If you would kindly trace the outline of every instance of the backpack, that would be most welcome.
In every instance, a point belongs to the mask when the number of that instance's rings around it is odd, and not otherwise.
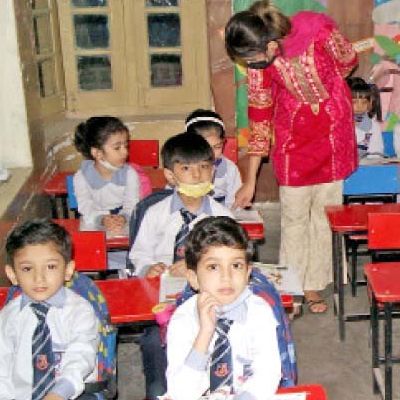
[[[278,344],[281,361],[282,376],[279,387],[291,387],[296,385],[297,381],[297,366],[294,341],[291,332],[288,319],[280,298],[280,294],[272,283],[262,274],[258,268],[253,268],[250,276],[249,287],[252,292],[265,300],[271,307],[274,315],[278,323],[277,328],[277,334]],[[196,293],[188,284],[177,300],[177,307]]]
[[[109,312],[104,298],[101,292],[94,282],[85,275],[75,272],[71,280],[65,286],[88,301],[94,309],[96,315],[100,322],[99,327],[99,346],[97,354],[98,374],[98,382],[86,383],[84,393],[96,394],[96,397],[100,400],[115,398],[117,388],[116,373],[116,331],[110,322]],[[8,291],[5,304],[22,293],[20,286],[11,286]]]

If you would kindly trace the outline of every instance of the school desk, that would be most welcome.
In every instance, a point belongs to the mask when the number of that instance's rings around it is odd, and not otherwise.
[[[360,204],[330,206],[324,207],[332,234],[332,250],[333,272],[334,304],[334,311],[338,318],[339,336],[342,342],[345,338],[345,321],[358,321],[371,318],[368,313],[345,314],[344,293],[343,248],[343,238],[347,235],[367,232],[368,218],[368,214],[373,213],[385,212],[400,213],[400,204],[396,203],[388,203],[386,204],[368,204],[364,205]]]
[[[115,237],[107,237],[106,242],[107,250],[129,250],[129,238],[126,236],[117,236]],[[72,234],[74,232],[79,231],[80,227],[80,219],[54,219],[53,221],[66,229],[68,233]]]
[[[292,393],[305,393],[306,395],[306,400],[327,400],[327,396],[325,390],[322,385],[314,384],[312,385],[301,385],[293,387],[287,388],[282,388],[277,391],[277,394]]]
[[[159,301],[160,278],[141,278],[119,279],[98,280],[96,283],[105,297],[108,305],[112,323],[118,325],[140,323],[154,321],[154,316],[151,310]],[[282,303],[286,310],[293,307],[293,296],[282,294],[281,297]]]

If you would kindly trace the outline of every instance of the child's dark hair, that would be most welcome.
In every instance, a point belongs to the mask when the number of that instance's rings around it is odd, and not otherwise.
[[[247,233],[241,225],[233,219],[229,217],[221,217],[208,217],[198,222],[190,233],[185,246],[185,259],[187,268],[196,271],[200,258],[210,247],[221,246],[226,246],[232,248],[243,250],[246,252],[246,261],[250,263],[252,256],[252,250],[249,244]]]
[[[185,132],[172,137],[167,140],[164,145],[161,152],[163,163],[163,167],[173,171],[174,163],[181,163],[188,164],[203,161],[214,162],[214,154],[212,148],[202,136],[195,134],[188,134]]]
[[[193,133],[203,135],[201,136],[206,137],[210,129],[215,129],[222,140],[225,136],[225,127],[221,116],[213,111],[209,110],[201,109],[197,109],[188,115],[185,121],[185,125],[187,133]]]
[[[365,80],[360,77],[347,77],[346,81],[352,93],[352,98],[359,98],[366,99],[371,101],[371,108],[368,113],[368,116],[371,118],[376,117],[378,121],[382,122],[382,113],[381,108],[380,95],[379,90],[376,85],[372,84],[368,84]]]
[[[71,239],[69,234],[64,228],[48,219],[33,219],[14,228],[7,238],[6,244],[7,262],[9,265],[13,266],[15,253],[27,246],[41,244],[54,243],[66,263],[68,263],[71,259]]]
[[[91,152],[91,148],[101,149],[109,137],[114,134],[121,132],[129,132],[127,127],[123,124],[121,120],[115,117],[107,116],[101,116],[97,117],[91,117],[85,122],[80,123],[76,128],[75,131],[74,143],[77,150],[87,159],[93,159]]]
[[[247,11],[243,11],[236,14],[230,19],[225,29],[225,44],[227,52],[231,59],[235,60],[253,56],[259,53],[265,53],[267,44],[272,41],[277,41],[285,36],[290,32],[291,26],[290,19],[286,16],[276,7],[267,0],[262,0],[254,3]]]

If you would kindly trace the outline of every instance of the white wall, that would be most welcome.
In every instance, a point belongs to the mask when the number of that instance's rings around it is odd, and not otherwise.
[[[0,0],[0,108],[0,162],[6,167],[28,167],[32,166],[32,160],[26,111],[25,99],[23,89],[21,68],[17,42],[14,7],[13,0]]]

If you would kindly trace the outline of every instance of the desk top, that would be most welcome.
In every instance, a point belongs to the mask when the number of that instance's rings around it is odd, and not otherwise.
[[[116,237],[107,237],[106,239],[107,249],[112,250],[124,250],[129,249],[129,238],[126,236],[118,236]],[[80,223],[79,219],[54,219],[54,222],[65,228],[70,235],[74,232],[79,231]]]
[[[306,397],[307,400],[327,400],[327,398],[325,390],[323,386],[315,384],[316,385],[302,385],[289,388],[283,388],[278,390],[277,394],[286,393],[300,393],[305,392],[307,396]]]
[[[325,212],[327,216],[330,227],[333,232],[339,232],[343,233],[348,232],[367,231],[368,219],[368,214],[371,213],[390,212],[395,213],[400,213],[400,203],[388,203],[386,204],[369,204],[363,205],[359,204],[328,206],[325,207]]]
[[[400,262],[387,262],[383,263],[367,264],[364,268],[368,283],[371,287],[378,302],[400,302]]]

